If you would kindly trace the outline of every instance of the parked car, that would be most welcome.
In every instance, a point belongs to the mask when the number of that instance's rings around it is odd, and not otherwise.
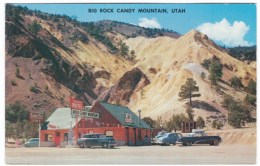
[[[187,136],[181,138],[176,142],[179,143],[185,146],[190,146],[194,144],[206,144],[218,146],[220,142],[221,143],[222,142],[221,137],[217,136],[206,136],[208,135],[204,132],[206,131],[200,130],[193,130],[191,134],[190,132]]]
[[[157,144],[154,142],[157,142],[157,139],[167,133],[165,132],[167,131],[161,131],[160,133],[159,131],[155,137],[151,139],[151,144]]]
[[[26,142],[24,143],[24,147],[39,147],[39,138],[32,138],[30,139]]]
[[[116,146],[116,142],[113,137],[105,137],[107,136],[103,134],[93,133],[91,134],[86,134],[81,138],[77,140],[77,146],[78,144],[80,148],[84,148],[86,147],[90,148],[94,146],[102,146],[104,148],[114,148]]]
[[[169,145],[171,144],[175,145],[177,140],[183,136],[179,133],[166,133],[160,136],[155,140],[155,144],[165,145]]]

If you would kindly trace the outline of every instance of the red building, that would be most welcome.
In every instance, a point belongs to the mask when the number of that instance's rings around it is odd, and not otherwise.
[[[89,133],[100,133],[104,134],[108,136],[113,136],[116,141],[118,145],[143,145],[144,138],[146,134],[150,139],[152,136],[152,130],[149,125],[148,125],[136,115],[127,107],[116,105],[111,104],[103,102],[98,102],[87,112],[84,113],[89,115],[85,119],[84,116],[80,116],[77,118],[72,118],[72,112],[70,108],[59,108],[48,118],[46,122],[42,125],[40,134],[41,146],[58,146],[68,142],[68,134],[72,128],[74,138],[74,142],[84,134]]]

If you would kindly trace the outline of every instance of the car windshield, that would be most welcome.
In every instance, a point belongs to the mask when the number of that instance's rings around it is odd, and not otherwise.
[[[195,133],[190,133],[186,135],[188,136],[186,137],[194,137],[195,135]]]
[[[167,137],[172,133],[166,133],[162,136]]]

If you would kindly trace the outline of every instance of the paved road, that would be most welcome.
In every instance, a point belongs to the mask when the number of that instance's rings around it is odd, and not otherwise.
[[[153,146],[131,147],[124,146],[113,149],[93,148],[92,149],[68,148],[5,148],[6,154],[5,158],[6,164],[28,164],[32,165],[39,164],[43,165],[48,164],[72,165],[79,164],[154,164],[256,164],[256,145],[222,145],[218,146],[198,145],[187,147],[178,145],[174,146],[170,146]]]

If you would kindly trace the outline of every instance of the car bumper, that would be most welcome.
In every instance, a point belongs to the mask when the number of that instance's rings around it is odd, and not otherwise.
[[[115,142],[109,142],[108,145],[111,146],[117,146],[117,143]]]

